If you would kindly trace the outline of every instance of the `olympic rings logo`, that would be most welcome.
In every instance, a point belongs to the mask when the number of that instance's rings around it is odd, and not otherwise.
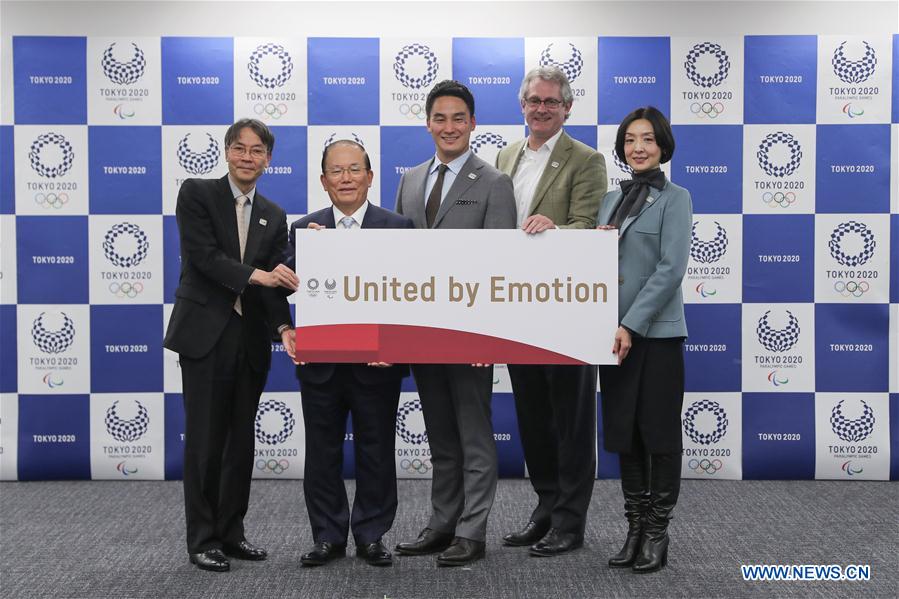
[[[263,459],[257,460],[255,466],[257,469],[263,472],[270,472],[274,474],[279,475],[286,471],[290,465],[289,461],[285,459],[277,460],[271,458],[267,460]]]
[[[144,290],[143,284],[139,282],[133,283],[127,282],[120,283],[116,282],[110,283],[108,288],[111,293],[120,298],[128,297],[133,299]]]
[[[35,194],[35,201],[40,207],[49,208],[61,209],[69,200],[68,194],[64,193],[57,194],[52,192],[47,194],[41,193]]]
[[[424,105],[415,103],[411,104],[403,103],[399,105],[399,111],[401,115],[405,116],[411,120],[424,120],[426,116]]]
[[[791,192],[784,193],[782,192],[765,192],[762,196],[762,200],[770,207],[780,206],[782,208],[786,208],[792,205],[797,200],[795,193]]]
[[[696,473],[698,474],[703,473],[713,475],[723,468],[723,464],[722,461],[717,459],[711,460],[704,458],[700,460],[692,459],[688,462],[688,467]]]
[[[276,120],[287,114],[288,110],[286,104],[282,103],[277,104],[273,103],[258,103],[253,106],[254,113],[264,119],[270,118]]]
[[[431,461],[427,458],[423,460],[416,458],[412,459],[403,459],[400,463],[400,467],[407,472],[411,473],[424,474],[428,473],[432,468]]]
[[[712,103],[710,102],[701,102],[703,103],[693,102],[690,107],[690,112],[700,118],[708,118],[713,119],[715,118],[724,112],[724,105],[719,102]]]
[[[850,280],[846,282],[840,281],[835,282],[834,289],[843,296],[847,297],[851,296],[856,297],[860,297],[866,293],[871,288],[868,282],[863,280],[858,282]]]

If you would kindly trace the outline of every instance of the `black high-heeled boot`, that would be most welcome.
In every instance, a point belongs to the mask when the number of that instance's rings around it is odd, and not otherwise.
[[[608,559],[609,566],[615,568],[632,567],[640,547],[640,542],[643,531],[646,514],[649,504],[648,478],[649,472],[646,455],[639,453],[622,454],[619,457],[621,476],[621,485],[625,503],[625,516],[628,522],[628,529],[625,541],[620,551]]]
[[[670,454],[652,454],[650,460],[650,502],[644,527],[640,550],[633,566],[634,573],[646,573],[657,571],[666,565],[669,543],[668,524],[679,495],[681,468],[681,453]]]

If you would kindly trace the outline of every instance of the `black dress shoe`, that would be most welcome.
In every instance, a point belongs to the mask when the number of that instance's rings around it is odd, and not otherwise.
[[[503,538],[504,544],[508,546],[526,546],[533,545],[544,537],[549,529],[549,524],[542,525],[538,524],[533,521],[529,521],[525,527],[518,531],[507,534]]]
[[[583,536],[575,533],[564,533],[552,527],[545,537],[530,547],[530,554],[535,556],[544,557],[553,556],[568,552],[583,547]]]
[[[440,532],[429,528],[424,528],[415,542],[398,543],[395,549],[399,554],[413,556],[430,554],[440,552],[448,548],[453,541],[453,534]]]
[[[220,549],[212,549],[204,552],[189,554],[190,563],[194,564],[200,569],[209,571],[220,572],[229,571],[230,567],[229,562]]]
[[[333,560],[339,558],[344,557],[346,552],[346,544],[336,545],[326,541],[322,541],[316,543],[308,553],[302,555],[300,561],[303,566],[319,566],[324,565]]]
[[[376,566],[388,566],[392,565],[392,554],[386,548],[380,539],[372,543],[357,546],[356,551],[357,556],[362,557],[369,565]]]
[[[437,560],[438,566],[461,566],[469,564],[485,557],[485,543],[460,537],[455,537],[450,546],[438,556]]]
[[[267,551],[260,547],[254,545],[244,540],[235,545],[231,545],[227,544],[223,546],[223,551],[227,556],[242,560],[259,561],[267,559]]]

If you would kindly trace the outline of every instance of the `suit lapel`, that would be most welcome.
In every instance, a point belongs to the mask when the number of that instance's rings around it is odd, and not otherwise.
[[[217,181],[218,192],[214,202],[220,214],[225,233],[225,252],[233,258],[239,260],[240,256],[239,240],[237,227],[236,206],[227,175]]]
[[[626,218],[621,227],[619,234],[619,240],[631,225],[645,213],[658,203],[658,201],[664,191],[664,189],[660,191],[654,188],[650,188],[650,192],[643,204],[640,211],[634,216]]]
[[[369,203],[365,215],[361,224],[361,228],[383,228],[383,223],[385,219],[384,215],[380,211],[376,211],[374,206]]]
[[[410,187],[413,191],[412,202],[412,212],[411,216],[407,212],[406,216],[412,218],[417,228],[427,228],[426,213],[425,209],[426,203],[425,193],[427,184],[428,174],[434,159],[418,167],[414,171],[410,171],[410,179],[409,183]]]
[[[563,131],[552,151],[543,173],[539,181],[527,214],[527,216],[533,215],[540,203],[558,175],[564,168],[569,158],[573,145],[569,136]]]
[[[329,206],[325,211],[322,218],[320,223],[327,228],[334,229],[336,228],[336,223],[333,208]]]
[[[434,229],[438,226],[443,218],[453,207],[458,199],[462,198],[464,193],[481,177],[478,172],[484,164],[472,153],[464,164],[449,190],[444,197],[434,221]]]
[[[527,137],[511,145],[509,149],[509,153],[511,156],[511,167],[506,169],[500,169],[514,179],[514,177],[521,160],[524,145],[527,141]],[[509,166],[508,162],[506,166]]]

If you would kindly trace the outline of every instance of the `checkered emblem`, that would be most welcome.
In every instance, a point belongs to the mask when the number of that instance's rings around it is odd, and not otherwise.
[[[767,135],[760,144],[757,151],[757,157],[759,166],[770,176],[781,178],[793,174],[801,164],[802,154],[801,144],[789,133],[778,131]],[[770,152],[773,147],[778,144],[782,144],[786,146],[790,153],[788,161],[784,164],[776,164],[771,161],[770,156]]]
[[[331,144],[337,140],[337,133],[333,131],[325,141],[323,145],[323,149],[327,148]],[[358,135],[352,132],[350,134],[353,141],[354,141],[364,148],[365,146],[362,140]]]
[[[831,414],[830,421],[833,432],[842,440],[848,442],[860,442],[867,438],[873,431],[876,420],[872,408],[864,401],[859,399],[863,408],[863,412],[861,416],[855,419],[849,419],[842,412],[842,406],[845,400],[841,400],[834,407]]]
[[[800,331],[799,320],[788,310],[785,311],[788,317],[788,324],[782,329],[775,329],[770,326],[769,319],[770,310],[765,312],[758,322],[756,330],[759,342],[767,349],[772,352],[784,352],[790,350],[798,342]]]
[[[692,226],[691,233],[692,240],[690,253],[692,258],[697,262],[706,264],[718,261],[724,256],[727,250],[728,240],[725,229],[715,220],[716,233],[713,239],[706,241],[700,239],[696,232],[696,228],[699,223],[695,221]]]
[[[53,178],[64,176],[72,167],[75,155],[71,143],[61,134],[50,132],[38,136],[32,144],[28,155],[32,169],[42,177]],[[44,152],[54,146],[60,154],[60,160],[55,164],[46,164]]]
[[[203,175],[212,171],[218,163],[219,159],[220,151],[218,143],[209,133],[206,133],[208,143],[206,149],[201,152],[195,152],[191,149],[189,141],[191,134],[187,133],[180,141],[178,145],[177,154],[179,164],[189,173],[195,175]]]
[[[502,149],[508,145],[508,142],[504,140],[502,136],[498,134],[490,132],[487,132],[476,135],[470,142],[471,149],[477,154],[482,147],[490,145],[494,146],[498,149]]]
[[[137,225],[126,222],[115,225],[108,230],[104,238],[103,247],[105,257],[115,266],[122,268],[130,268],[138,265],[147,255],[149,247],[149,242],[146,233]],[[122,236],[130,236],[136,248],[133,253],[124,255],[117,252],[116,247],[117,240]]]
[[[124,419],[117,414],[118,399],[106,410],[105,423],[108,433],[116,440],[124,443],[129,442],[134,442],[140,438],[147,432],[149,424],[149,415],[147,410],[143,404],[136,400],[134,402],[138,409],[137,415],[131,419]]]
[[[294,65],[290,56],[283,46],[271,43],[258,46],[251,54],[247,66],[250,78],[260,87],[271,89],[282,86],[291,78]],[[272,56],[281,66],[276,74],[264,74],[265,60],[267,56]]]
[[[731,64],[727,53],[719,44],[708,42],[703,42],[693,46],[686,56],[684,64],[686,75],[694,85],[705,88],[711,88],[719,85],[727,78]],[[700,73],[697,68],[697,62],[703,55],[711,55],[717,60],[718,66],[716,71],[709,75]]]
[[[114,41],[104,52],[101,58],[101,67],[106,77],[112,82],[121,85],[130,85],[136,82],[143,76],[146,65],[146,61],[144,53],[135,43],[131,42],[132,50],[132,54],[130,60],[123,62],[116,60],[113,54],[116,44]]]
[[[843,41],[835,50],[832,57],[832,64],[835,75],[841,80],[848,84],[855,84],[864,82],[874,73],[877,64],[877,60],[875,50],[865,41],[861,41],[865,48],[865,52],[862,58],[854,61],[847,59],[844,53],[844,47],[848,41]]]
[[[396,56],[393,64],[393,68],[396,78],[403,86],[413,89],[421,89],[431,84],[436,77],[439,67],[436,55],[431,51],[429,47],[423,44],[414,43],[403,47]],[[419,76],[411,75],[406,71],[406,64],[409,59],[417,56],[424,58],[425,66],[424,73]]]
[[[66,351],[72,344],[74,340],[75,332],[74,324],[67,314],[60,311],[63,321],[62,327],[57,330],[51,331],[46,329],[44,325],[44,317],[47,312],[42,312],[33,322],[31,334],[34,344],[43,352],[49,354],[57,354]]]
[[[255,421],[255,435],[258,442],[267,445],[275,445],[285,442],[293,433],[295,425],[295,417],[292,411],[284,402],[272,399],[259,403]],[[267,432],[263,425],[264,416],[270,412],[274,412],[280,416],[281,420],[281,426],[276,432],[272,433]]]
[[[570,55],[567,60],[563,61],[555,60],[552,56],[552,48],[554,44],[550,43],[541,53],[539,59],[539,63],[541,67],[556,67],[563,71],[568,79],[569,83],[573,83],[577,78],[581,74],[584,62],[581,52],[572,43],[568,43],[570,50]]]
[[[414,432],[407,426],[406,420],[409,415],[413,413],[422,411],[422,406],[419,399],[415,399],[404,403],[397,411],[396,426],[396,431],[403,441],[412,444],[419,445],[428,442],[428,435],[426,430],[420,433]]]
[[[617,150],[613,149],[611,153],[615,164],[622,172],[632,176],[634,172],[630,165],[628,165],[624,159],[618,155]]]
[[[828,245],[832,257],[840,264],[847,267],[855,267],[866,264],[873,256],[876,246],[876,241],[873,233],[865,224],[854,221],[849,221],[840,224],[832,231]],[[857,254],[847,254],[842,248],[842,241],[847,233],[855,233],[861,238],[862,248]]]
[[[726,412],[719,403],[711,400],[701,400],[693,403],[685,413],[682,423],[684,431],[693,442],[703,445],[708,445],[719,442],[726,433],[729,424]],[[704,412],[710,412],[715,418],[715,428],[710,432],[702,432],[696,428],[696,416]]]

